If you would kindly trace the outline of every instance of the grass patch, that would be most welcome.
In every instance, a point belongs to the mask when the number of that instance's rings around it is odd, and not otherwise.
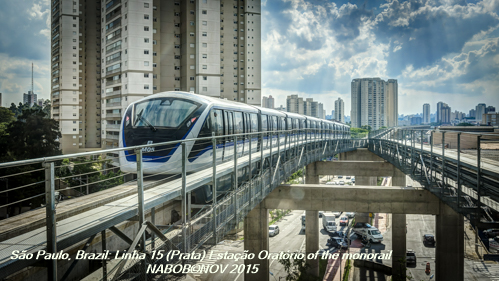
[[[325,275],[327,268],[328,263],[328,259],[322,259],[322,257],[319,261],[319,276],[323,277],[320,279],[323,279]]]

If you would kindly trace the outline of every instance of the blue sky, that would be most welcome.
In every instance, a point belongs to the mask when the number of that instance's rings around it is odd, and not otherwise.
[[[467,112],[481,101],[499,107],[499,0],[476,1],[444,0],[384,1],[262,0],[262,94],[276,97],[276,105],[284,105],[286,96],[292,94],[311,97],[325,104],[328,115],[334,106],[334,101],[340,96],[345,102],[347,116],[350,109],[350,83],[352,79],[364,77],[379,77],[383,79],[399,79],[399,113],[409,114],[421,112],[423,103],[430,103],[434,113],[438,101],[448,102],[452,109]],[[21,99],[22,93],[31,89],[31,62],[34,62],[35,91],[41,98],[48,98],[50,85],[50,55],[49,0],[26,0],[22,1],[0,1],[0,87],[4,106]]]

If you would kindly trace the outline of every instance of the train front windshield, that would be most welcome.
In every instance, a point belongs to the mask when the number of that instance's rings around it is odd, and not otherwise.
[[[157,98],[138,103],[135,106],[133,113],[133,127],[150,127],[155,130],[156,127],[169,128],[178,128],[200,105],[194,102],[182,99],[170,98]]]

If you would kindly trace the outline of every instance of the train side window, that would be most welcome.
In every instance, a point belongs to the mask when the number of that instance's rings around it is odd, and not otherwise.
[[[277,116],[272,116],[272,128],[270,128],[274,131],[277,131],[278,130],[277,125]]]
[[[251,124],[251,132],[258,132],[258,118],[257,114],[250,114]]]
[[[234,133],[237,134],[241,134],[244,132],[243,117],[243,116],[242,112],[234,112]]]
[[[213,125],[214,131],[216,136],[220,136],[224,135],[223,113],[222,110],[212,110],[211,115],[212,115],[211,118],[213,121]]]
[[[228,135],[229,135],[233,134],[234,130],[233,125],[233,113],[231,112],[226,112],[227,116],[228,123],[227,121],[228,127],[227,125]]]
[[[261,122],[262,128],[262,132],[264,132],[268,131],[268,126],[267,115],[261,115],[261,120],[262,124]]]

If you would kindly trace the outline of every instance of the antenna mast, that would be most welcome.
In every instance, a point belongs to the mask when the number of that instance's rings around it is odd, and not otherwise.
[[[32,94],[34,94],[33,83],[33,61],[32,63],[32,92],[31,90]]]

